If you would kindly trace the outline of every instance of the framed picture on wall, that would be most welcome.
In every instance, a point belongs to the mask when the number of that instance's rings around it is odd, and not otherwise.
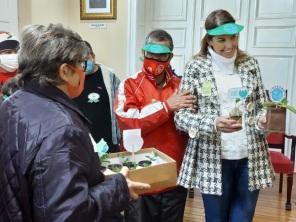
[[[116,19],[117,14],[116,1],[118,0],[80,0],[80,19],[83,20],[92,20],[111,19]]]

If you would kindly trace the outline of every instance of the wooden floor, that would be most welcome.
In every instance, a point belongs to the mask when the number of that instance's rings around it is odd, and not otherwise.
[[[294,175],[294,185],[292,195],[292,211],[285,211],[286,191],[286,178],[284,175],[283,193],[281,194],[278,193],[278,177],[277,177],[273,188],[262,190],[260,193],[254,218],[253,222],[296,222],[296,175]],[[200,194],[196,189],[195,191],[195,196],[193,199],[188,197],[186,206],[184,219],[183,222],[199,222],[204,221],[204,212],[203,208],[202,201]]]

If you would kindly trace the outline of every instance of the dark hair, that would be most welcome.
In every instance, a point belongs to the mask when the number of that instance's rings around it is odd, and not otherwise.
[[[208,30],[212,29],[224,24],[229,23],[235,23],[235,19],[234,18],[228,11],[221,9],[213,11],[212,11],[207,17],[205,21],[205,29]],[[208,42],[212,40],[213,36],[211,36],[207,34],[205,34],[201,41],[201,45],[200,50],[193,58],[203,57],[205,58],[206,57],[208,53],[208,49],[209,45]],[[237,56],[235,60],[235,65],[236,67],[247,58],[248,58],[248,56],[245,52],[241,51],[238,47]]]
[[[53,85],[58,85],[63,83],[58,74],[59,67],[64,63],[66,63],[74,65],[87,59],[89,52],[89,50],[86,44],[78,34],[69,29],[64,28],[61,24],[51,24],[46,27],[42,25],[30,25],[22,31],[20,50],[18,60],[19,58],[19,71],[21,74],[20,80],[26,81],[27,80],[33,80],[42,85],[52,84]]]
[[[85,43],[89,49],[91,56],[93,56],[94,58],[95,55],[93,51],[92,47],[89,42],[84,40]]]
[[[168,41],[169,43],[169,47],[172,52],[174,48],[173,40],[170,34],[164,30],[160,29],[156,29],[156,30],[151,31],[147,36],[145,40],[145,44],[150,43],[154,43],[162,41]]]

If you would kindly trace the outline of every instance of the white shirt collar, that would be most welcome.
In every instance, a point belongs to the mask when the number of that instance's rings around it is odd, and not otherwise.
[[[237,52],[237,51],[235,52],[233,57],[231,58],[226,58],[218,54],[210,47],[208,47],[208,50],[212,58],[213,67],[215,71],[218,71],[223,73],[224,74],[233,74],[235,73],[235,69],[234,62],[236,58]]]

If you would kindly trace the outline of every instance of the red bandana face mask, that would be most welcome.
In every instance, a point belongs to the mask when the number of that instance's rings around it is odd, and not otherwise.
[[[150,59],[145,57],[144,59],[143,66],[147,73],[152,74],[152,75],[157,76],[163,73],[168,67],[170,62],[169,60],[165,62],[159,61],[154,59]]]
[[[77,75],[78,73],[79,78],[79,82],[77,86],[74,86],[68,83],[67,84],[68,96],[73,99],[74,98],[78,97],[82,92],[84,88],[85,74],[86,73],[82,70],[72,66],[70,66]]]

